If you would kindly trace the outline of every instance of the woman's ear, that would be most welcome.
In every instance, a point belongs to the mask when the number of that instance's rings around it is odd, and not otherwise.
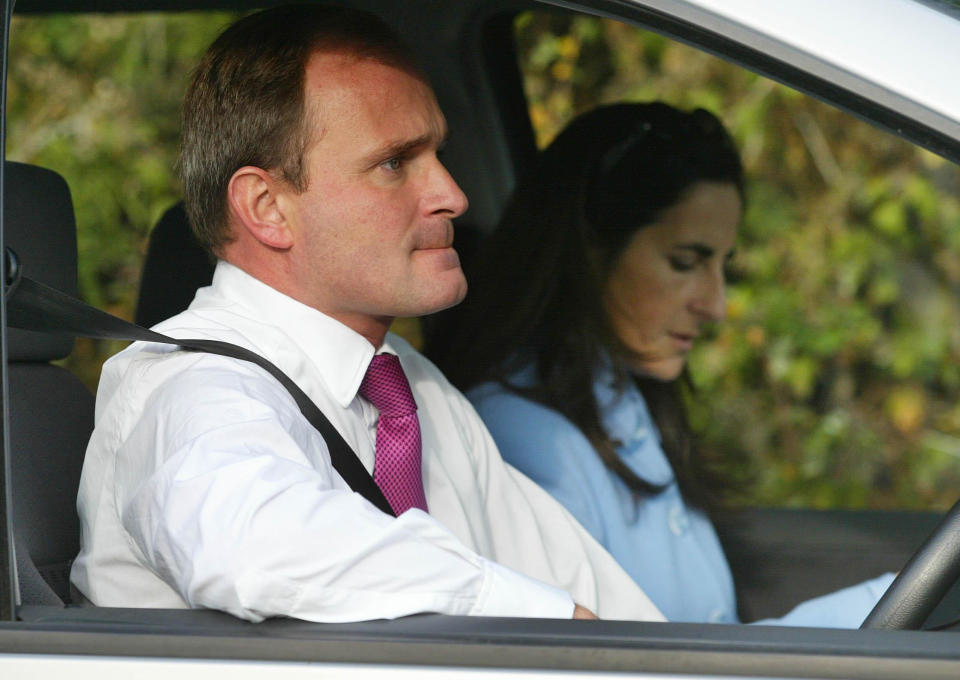
[[[289,249],[293,244],[293,233],[282,208],[282,201],[278,201],[281,190],[277,180],[261,167],[245,166],[236,171],[230,179],[227,193],[230,210],[236,217],[240,227],[246,230],[255,240],[269,247],[282,250]]]

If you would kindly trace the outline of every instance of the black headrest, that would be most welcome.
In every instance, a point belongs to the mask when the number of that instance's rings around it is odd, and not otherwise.
[[[214,270],[214,262],[193,235],[184,205],[182,201],[167,210],[151,232],[141,280],[135,318],[136,323],[142,326],[149,327],[185,310],[193,299],[198,288],[210,285]]]
[[[70,191],[65,181],[57,173],[47,169],[7,160],[4,167],[4,229],[5,245],[12,248],[18,256],[23,276],[36,280],[73,296],[78,296],[77,277],[77,248],[76,227]],[[9,328],[8,343],[8,361],[47,361],[66,357],[73,349],[73,338]]]

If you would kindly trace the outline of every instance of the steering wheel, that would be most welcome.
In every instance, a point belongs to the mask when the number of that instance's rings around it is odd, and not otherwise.
[[[958,501],[945,516],[937,527],[910,559],[861,625],[861,629],[887,629],[916,630],[920,628],[960,575],[960,501]]]

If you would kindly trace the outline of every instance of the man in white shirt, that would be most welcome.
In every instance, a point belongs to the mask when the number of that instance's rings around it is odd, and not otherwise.
[[[446,135],[445,122],[426,80],[388,28],[362,12],[301,4],[250,15],[226,31],[211,47],[194,76],[185,101],[182,167],[188,212],[199,239],[219,258],[212,286],[200,290],[188,310],[157,326],[172,337],[213,338],[249,348],[276,364],[318,405],[376,479],[399,516],[390,516],[353,491],[333,468],[326,444],[278,381],[251,363],[154,344],[135,343],[105,364],[97,397],[96,427],[87,450],[78,502],[83,545],[72,572],[73,582],[95,605],[217,608],[254,621],[278,614],[319,621],[352,621],[427,612],[497,616],[604,617],[659,620],[663,617],[618,565],[552,497],[504,463],[473,408],[434,366],[388,330],[394,317],[423,315],[460,302],[467,288],[452,241],[452,220],[466,209],[468,201],[435,155]],[[401,416],[413,429],[391,439],[389,407],[376,408],[369,387],[372,365],[400,366],[416,416]],[[386,488],[410,483],[410,475],[380,481],[393,447],[403,447],[403,470],[416,469],[415,489]],[[409,490],[413,501],[396,503]]]

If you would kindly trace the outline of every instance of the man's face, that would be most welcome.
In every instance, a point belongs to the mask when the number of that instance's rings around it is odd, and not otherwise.
[[[303,194],[287,193],[289,219],[297,246],[292,251],[298,298],[364,334],[368,325],[387,323],[394,317],[417,316],[458,304],[466,294],[466,282],[453,244],[452,220],[467,209],[467,199],[436,156],[446,136],[446,124],[429,85],[405,72],[375,61],[337,53],[317,53],[308,62],[305,81],[308,116],[315,116],[314,144],[304,157],[309,185]]]

